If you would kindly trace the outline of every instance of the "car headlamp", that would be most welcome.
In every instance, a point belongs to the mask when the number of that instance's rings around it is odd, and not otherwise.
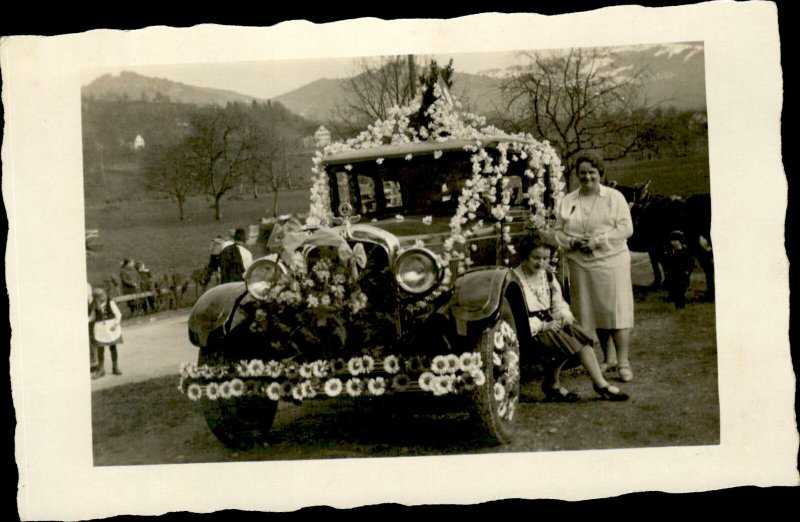
[[[247,289],[251,296],[258,300],[262,300],[266,299],[268,291],[273,285],[282,275],[287,273],[285,266],[277,260],[277,256],[273,255],[255,260],[246,271],[245,280]]]
[[[429,292],[439,283],[443,274],[436,257],[431,251],[423,248],[412,248],[400,254],[395,262],[395,272],[396,281],[403,291],[416,296]]]

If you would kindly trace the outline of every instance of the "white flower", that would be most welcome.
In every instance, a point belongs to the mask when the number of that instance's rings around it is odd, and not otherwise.
[[[324,386],[324,390],[326,394],[330,397],[334,397],[339,395],[342,391],[343,387],[341,380],[337,378],[332,378],[327,381]]]
[[[448,369],[448,363],[445,356],[441,355],[438,355],[433,358],[431,365],[431,369],[435,374],[440,375],[447,373]]]
[[[228,381],[224,381],[219,387],[219,396],[223,399],[227,399],[231,398],[232,394],[231,383]]]
[[[502,418],[506,418],[508,411],[508,407],[509,403],[505,401],[499,405],[498,410],[498,415]]]
[[[347,381],[346,386],[346,390],[349,396],[355,397],[361,395],[363,388],[363,381],[359,378],[352,378]]]
[[[230,392],[233,397],[239,397],[243,395],[245,391],[245,387],[244,382],[240,379],[237,378],[230,381]]]
[[[187,396],[190,400],[195,401],[199,400],[202,395],[202,391],[201,386],[196,383],[189,385],[186,392]]]
[[[312,366],[308,363],[304,363],[300,366],[299,370],[299,374],[302,378],[307,379],[313,376],[313,370]]]
[[[326,294],[327,295],[323,295],[320,301],[321,305],[324,306],[330,306],[331,302],[331,298],[330,296]]]
[[[365,372],[364,361],[361,357],[354,357],[349,360],[347,364],[348,370],[351,375],[358,375]]]
[[[440,159],[443,154],[441,150],[436,150],[438,151],[435,151],[433,156],[435,160],[436,159]]]
[[[506,396],[506,391],[503,385],[499,383],[495,383],[493,389],[494,400],[498,402],[502,400]]]
[[[300,385],[296,385],[291,388],[291,395],[294,400],[298,401],[302,401],[305,398],[302,387]]]
[[[384,159],[385,158],[377,158],[376,161],[377,164],[379,165],[383,163]]]
[[[424,248],[425,246],[425,245],[424,241],[420,239],[416,239],[414,243],[414,246],[418,248]]]
[[[206,388],[206,396],[211,400],[216,400],[219,396],[219,385],[213,382],[208,384]]]
[[[265,371],[266,374],[273,378],[278,378],[281,374],[283,369],[281,363],[275,360],[271,360],[266,364]]]
[[[410,161],[412,158],[412,154],[410,153],[408,154],[403,158],[407,161]]]
[[[425,372],[420,375],[418,382],[421,389],[425,391],[433,391],[433,384],[435,377],[433,373],[429,372]]]
[[[472,352],[463,352],[459,358],[459,368],[462,372],[469,373],[475,368],[475,361]]]
[[[505,336],[504,336],[502,331],[495,331],[494,334],[494,343],[495,349],[500,350],[502,350],[505,346]]]
[[[249,375],[254,376],[261,376],[265,369],[265,366],[262,360],[258,359],[255,359],[250,361],[248,365],[248,371]]]
[[[454,377],[448,375],[434,378],[433,386],[433,390],[434,395],[440,396],[454,391]]]
[[[382,377],[379,376],[368,380],[367,387],[369,391],[372,395],[379,396],[383,394],[386,390],[386,380]]]
[[[311,398],[315,397],[316,393],[317,393],[311,381],[306,380],[302,382],[300,386],[302,394],[304,398]]]
[[[422,218],[422,223],[425,225],[431,225],[432,223],[432,216],[429,215]]]
[[[460,365],[460,361],[458,356],[454,354],[447,354],[445,358],[447,366],[447,373],[454,373],[458,370]]]
[[[486,383],[486,378],[484,372],[481,370],[477,370],[472,373],[472,375],[475,379],[475,383],[477,386],[481,386]]]
[[[363,357],[362,355],[364,370],[365,373],[369,373],[373,371],[375,366],[375,363],[373,358],[369,355],[364,355]]]
[[[396,214],[398,215],[395,215],[395,220],[400,222],[404,221],[404,216],[400,214]]]
[[[399,361],[396,355],[389,355],[384,359],[383,363],[383,367],[386,372],[390,374],[396,374],[399,370]]]
[[[282,393],[281,384],[277,382],[271,382],[268,386],[266,390],[267,397],[271,400],[276,401],[280,400]]]
[[[329,370],[329,365],[327,361],[319,360],[314,362],[312,365],[312,370],[314,377],[321,378],[326,376]]]
[[[350,171],[352,170],[353,166],[350,164],[345,165],[345,170]]]
[[[309,308],[314,308],[319,306],[320,302],[318,298],[314,295],[309,295],[307,298],[307,303]]]

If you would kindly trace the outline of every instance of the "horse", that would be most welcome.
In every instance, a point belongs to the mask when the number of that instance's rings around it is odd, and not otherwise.
[[[684,234],[686,245],[705,273],[707,283],[706,288],[705,299],[713,301],[715,292],[713,256],[710,231],[711,213],[711,205],[710,194],[698,194],[687,197],[655,195],[649,191],[650,181],[633,187],[622,186],[614,182],[607,184],[623,194],[631,210],[634,232],[628,243],[631,250],[648,253],[654,276],[653,289],[660,289],[670,275],[666,269],[670,241],[669,236],[674,231],[680,231]]]

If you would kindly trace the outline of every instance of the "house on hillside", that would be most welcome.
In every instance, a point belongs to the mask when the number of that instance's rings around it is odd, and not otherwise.
[[[145,146],[145,142],[143,137],[139,134],[137,134],[137,135],[133,141],[132,146],[132,147],[134,151],[138,151],[144,148]]]
[[[330,144],[331,142],[331,135],[330,131],[326,129],[322,124],[314,134],[315,143],[316,147],[320,149]]]

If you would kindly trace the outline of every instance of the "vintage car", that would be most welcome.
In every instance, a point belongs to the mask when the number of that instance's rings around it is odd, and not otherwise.
[[[498,134],[472,138],[414,142],[327,153],[320,157],[309,221],[272,234],[268,248],[270,255],[254,261],[243,281],[210,288],[196,303],[189,320],[189,340],[199,348],[198,362],[183,367],[181,389],[201,404],[210,429],[226,446],[248,446],[266,439],[280,400],[299,403],[315,397],[375,397],[404,393],[458,395],[488,439],[504,444],[513,438],[520,377],[519,349],[530,340],[524,295],[512,268],[518,261],[513,245],[531,224],[531,216],[552,210],[559,187],[560,168],[549,147],[523,138]]]

